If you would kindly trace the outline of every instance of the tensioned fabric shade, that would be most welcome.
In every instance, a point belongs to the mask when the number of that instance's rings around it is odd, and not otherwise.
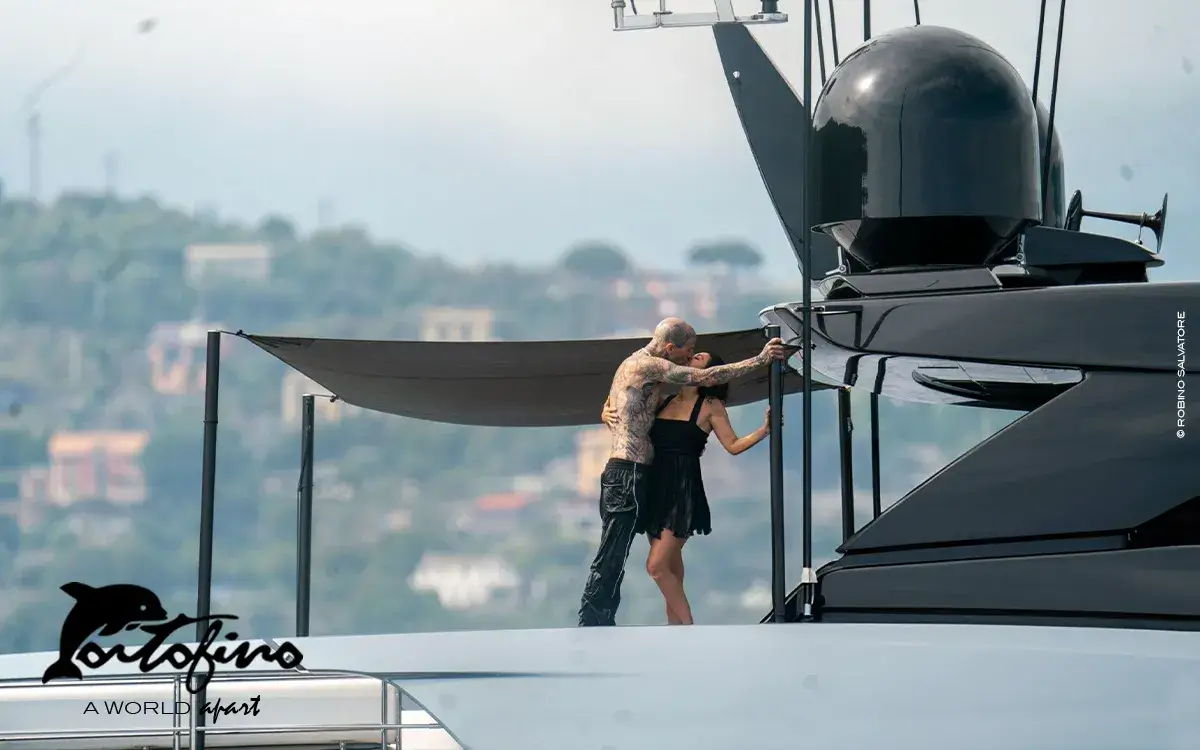
[[[386,413],[430,421],[467,425],[504,426],[561,426],[598,424],[614,371],[624,358],[649,342],[644,338],[561,341],[443,342],[342,340],[240,334],[290,367],[301,372],[349,404]],[[762,329],[700,335],[695,351],[714,352],[730,363],[758,355],[765,341]],[[730,406],[762,401],[768,397],[768,368],[764,367],[731,384]],[[801,377],[789,368],[784,377],[784,393],[801,391]],[[813,382],[813,390],[831,387]]]

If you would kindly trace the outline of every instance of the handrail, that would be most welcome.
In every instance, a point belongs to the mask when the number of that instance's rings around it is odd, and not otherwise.
[[[233,726],[197,725],[194,717],[204,709],[196,706],[198,696],[182,694],[187,675],[183,673],[151,674],[139,675],[135,674],[89,677],[82,683],[89,687],[115,687],[130,686],[147,687],[172,685],[176,703],[191,699],[192,710],[188,711],[186,725],[180,714],[173,714],[171,727],[158,726],[114,729],[51,729],[40,731],[18,730],[0,730],[0,744],[12,741],[41,742],[69,740],[92,740],[130,738],[170,738],[172,750],[180,750],[184,734],[192,738],[191,744],[202,735],[271,735],[292,733],[363,732],[379,732],[379,747],[402,750],[401,729],[439,729],[461,747],[461,742],[391,676],[346,670],[262,671],[215,672],[208,684],[234,685],[251,682],[279,683],[311,681],[329,681],[374,680],[380,683],[380,718],[379,722],[337,723],[295,723],[252,726]],[[6,693],[18,689],[53,689],[62,687],[61,683],[45,685],[37,678],[0,678],[0,703]],[[402,708],[405,696],[430,718],[424,722],[404,722]]]

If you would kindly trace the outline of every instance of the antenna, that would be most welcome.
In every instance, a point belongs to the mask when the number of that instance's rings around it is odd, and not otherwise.
[[[1049,108],[1047,133],[1042,151],[1041,195],[1043,196],[1043,202],[1046,194],[1049,176],[1052,146],[1054,134],[1054,125],[1056,110],[1056,102],[1060,68],[1066,5],[1067,0],[1061,0],[1059,24],[1058,25],[1050,104]],[[1033,103],[1036,109],[1036,98]]]
[[[811,619],[815,595],[816,578],[812,570],[812,517],[813,513],[812,480],[813,451],[812,438],[812,314],[812,191],[812,169],[811,156],[813,107],[812,96],[812,29],[814,0],[805,0],[803,91],[802,101],[805,108],[804,166],[805,170],[801,227],[803,234],[802,261],[804,280],[802,298],[804,313],[802,339],[802,438],[803,442],[802,481],[802,600],[801,619]]]
[[[719,23],[762,24],[785,23],[788,19],[787,14],[778,12],[778,0],[761,0],[761,12],[749,15],[735,15],[731,0],[713,0],[716,12],[708,13],[677,13],[668,9],[668,0],[658,0],[658,9],[649,14],[638,15],[634,0],[630,0],[632,15],[628,17],[625,12],[626,0],[610,0],[613,11],[614,31],[620,31],[683,27],[709,26]]]
[[[871,39],[871,0],[864,0],[863,5],[863,29],[864,43]]]
[[[836,21],[835,8],[833,0],[828,0],[828,5],[831,35],[831,42],[834,66],[840,65],[840,58],[838,48],[838,40],[836,26]]]
[[[817,54],[819,62],[821,84],[823,88],[827,80],[826,65],[821,17],[820,4],[819,0],[813,3],[815,16],[815,29],[817,45]]]
[[[920,13],[919,0],[914,0],[913,4],[914,6],[915,25],[919,26],[921,23]]]
[[[1047,0],[1041,0],[1038,27],[1038,33],[1036,45],[1034,75],[1033,73],[1032,97],[1036,108],[1037,101],[1044,33]]]
[[[1087,217],[1137,225],[1139,229],[1138,243],[1141,244],[1141,229],[1148,229],[1155,235],[1157,244],[1156,253],[1161,251],[1167,216],[1168,194],[1164,194],[1162,205],[1154,214],[1115,213],[1087,211],[1083,208],[1081,191],[1076,190],[1069,203],[1066,214],[1065,229],[1072,231],[1079,231],[1082,218]]]

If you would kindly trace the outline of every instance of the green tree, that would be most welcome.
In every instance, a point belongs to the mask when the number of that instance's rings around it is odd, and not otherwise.
[[[560,262],[562,268],[572,273],[583,276],[592,276],[600,278],[616,278],[627,275],[632,269],[632,264],[627,256],[620,248],[609,242],[592,240],[575,244],[564,254]]]
[[[750,270],[761,266],[763,259],[762,253],[746,242],[731,240],[721,240],[699,243],[690,248],[686,257],[690,265],[701,266],[722,263],[736,270]]]
[[[271,214],[264,218],[258,226],[257,233],[269,242],[295,242],[297,234],[294,224],[285,217],[277,214]]]

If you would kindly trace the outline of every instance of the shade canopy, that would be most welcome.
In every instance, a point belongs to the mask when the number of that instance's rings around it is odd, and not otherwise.
[[[453,342],[375,341],[251,335],[238,333],[290,367],[297,370],[349,404],[381,412],[435,422],[489,426],[564,426],[597,424],[616,368],[627,356],[649,342],[647,338],[514,342]],[[699,336],[696,350],[718,354],[728,363],[756,356],[765,342],[761,328]],[[732,383],[729,406],[765,400],[768,395],[768,368],[763,368]],[[801,377],[789,368],[784,377],[785,394],[802,390]],[[814,390],[832,387],[813,382]]]

